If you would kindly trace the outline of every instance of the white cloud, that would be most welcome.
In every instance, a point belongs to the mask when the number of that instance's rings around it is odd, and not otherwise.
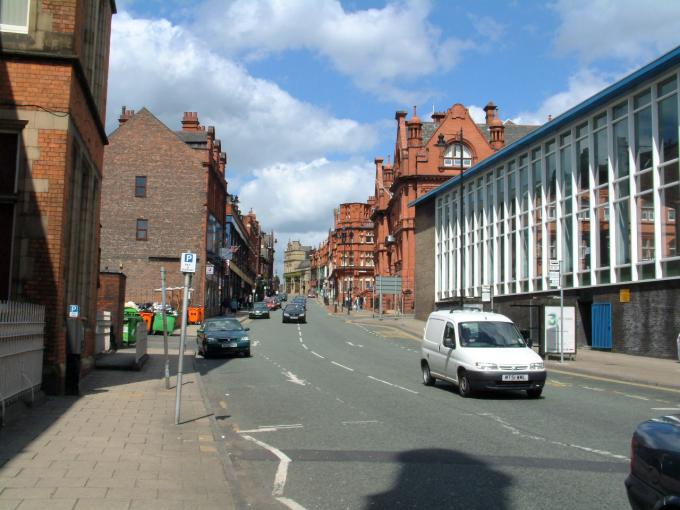
[[[215,126],[217,135],[229,157],[229,172],[267,166],[276,162],[312,160],[330,152],[356,154],[371,148],[377,140],[376,128],[348,119],[336,118],[319,108],[296,99],[273,83],[252,76],[239,64],[212,51],[200,40],[185,29],[166,20],[135,19],[123,11],[113,17],[108,108],[110,129],[116,126],[116,115],[122,105],[137,109],[145,106],[172,129],[179,129],[183,111],[198,111],[201,124]]]
[[[474,122],[480,124],[484,124],[486,121],[486,113],[482,107],[474,105],[467,106],[470,116]]]
[[[613,77],[607,77],[587,69],[582,69],[569,78],[567,91],[557,93],[545,99],[537,110],[533,112],[520,112],[512,121],[519,124],[543,124],[548,121],[548,116],[556,117],[572,107],[576,105],[600,91],[613,81]]]
[[[227,4],[221,0],[211,0],[202,5],[196,27],[211,34],[217,44],[233,54],[245,54],[247,58],[261,58],[269,54],[298,49],[307,49],[329,60],[340,73],[351,77],[357,86],[377,94],[383,99],[412,100],[420,94],[405,90],[394,82],[411,82],[420,77],[449,70],[459,62],[461,51],[472,47],[472,43],[454,38],[443,38],[441,31],[427,21],[431,6],[429,2],[421,0],[391,3],[380,9],[346,11],[338,0],[236,0]]]
[[[554,6],[561,19],[561,24],[557,31],[555,46],[559,53],[577,53],[583,62],[588,63],[600,59],[616,58],[638,65],[680,44],[680,37],[676,22],[680,17],[680,2],[671,0],[647,0],[643,2],[639,0],[558,0]]]

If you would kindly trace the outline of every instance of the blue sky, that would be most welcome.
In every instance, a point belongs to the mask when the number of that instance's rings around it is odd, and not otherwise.
[[[172,129],[178,129],[183,111],[197,111],[202,125],[214,125],[229,159],[227,175],[230,192],[239,194],[243,209],[253,208],[265,229],[276,231],[280,256],[289,238],[316,245],[331,226],[333,207],[342,202],[363,201],[373,192],[373,158],[392,156],[395,135],[394,112],[417,105],[421,118],[435,109],[442,111],[459,101],[467,106],[473,116],[481,118],[481,108],[491,99],[498,105],[501,119],[525,123],[542,123],[680,44],[680,35],[674,24],[664,20],[680,19],[680,2],[668,0],[560,0],[546,2],[485,0],[409,1],[260,0],[117,0],[118,13],[113,20],[107,130],[113,131],[120,108],[148,108]]]

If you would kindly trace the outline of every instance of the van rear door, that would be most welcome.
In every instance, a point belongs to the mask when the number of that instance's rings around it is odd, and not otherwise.
[[[427,360],[430,367],[430,371],[441,375],[445,375],[444,369],[445,365],[445,357],[442,352],[443,346],[443,337],[446,321],[436,317],[431,317],[428,321],[425,332],[422,348],[422,356]]]

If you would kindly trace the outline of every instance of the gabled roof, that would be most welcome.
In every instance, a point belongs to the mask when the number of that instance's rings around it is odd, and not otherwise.
[[[494,166],[504,159],[527,149],[532,145],[543,138],[556,134],[577,119],[594,112],[606,104],[625,94],[674,66],[680,64],[680,45],[672,50],[577,105],[568,110],[551,121],[532,131],[513,143],[509,144],[495,154],[483,160],[464,173],[466,179]],[[421,204],[454,187],[459,183],[461,176],[455,176],[438,187],[423,195],[409,204],[409,208]]]

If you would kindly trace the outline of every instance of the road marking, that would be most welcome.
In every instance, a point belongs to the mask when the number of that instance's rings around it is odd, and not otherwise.
[[[290,425],[273,425],[259,426],[255,429],[245,430],[240,431],[240,433],[252,433],[271,432],[275,432],[280,430],[293,429],[297,429],[304,428],[302,424],[292,424]]]
[[[331,361],[331,363],[344,369],[352,372],[355,370],[351,368],[341,364],[334,361]]]
[[[293,500],[289,498],[283,497],[277,497],[276,499],[283,504],[292,510],[306,510],[305,507],[304,507]]]
[[[372,376],[368,376],[368,378],[376,381],[379,382],[383,383],[390,386],[394,386],[394,384],[390,383],[390,382],[379,379]]]
[[[355,346],[354,345],[352,342],[348,341],[346,341],[347,344],[351,346]]]
[[[643,388],[675,393],[680,393],[680,389],[670,388],[661,386],[657,386],[649,384],[640,383],[618,380],[599,376],[595,376],[573,372],[556,369],[548,367],[548,373],[559,373],[565,375],[600,381]]]
[[[319,354],[314,351],[311,351],[312,354],[322,359],[325,359],[325,357]]]
[[[372,424],[379,423],[379,421],[377,420],[359,420],[357,421],[342,421],[341,424],[345,425],[366,424]]]
[[[303,379],[301,379],[290,371],[286,371],[288,372],[282,372],[283,375],[286,376],[288,381],[292,383],[304,386],[306,385],[306,381]]]
[[[624,392],[614,391],[614,393],[624,396],[628,398],[636,399],[646,401],[650,400],[648,399],[650,398],[643,397],[638,395],[625,393]]]
[[[247,435],[243,435],[244,438],[251,441],[274,454],[280,461],[276,472],[273,486],[272,495],[276,497],[283,496],[287,475],[288,466],[292,460],[285,455],[282,451],[268,444]]]
[[[674,407],[676,408],[670,407],[668,408],[651,408],[651,410],[660,411],[680,411],[680,407]]]
[[[405,391],[409,392],[413,394],[418,394],[418,392],[398,385],[395,385],[395,387]]]
[[[219,403],[219,404],[221,408],[226,410],[227,408],[227,403],[225,401],[221,400]]]
[[[299,342],[302,343],[303,343],[303,340],[301,336],[299,338]]]
[[[305,350],[309,350],[307,346],[303,343],[302,346]]]
[[[587,386],[583,385],[582,388],[593,391],[602,392],[606,391],[605,389],[594,387]]]

